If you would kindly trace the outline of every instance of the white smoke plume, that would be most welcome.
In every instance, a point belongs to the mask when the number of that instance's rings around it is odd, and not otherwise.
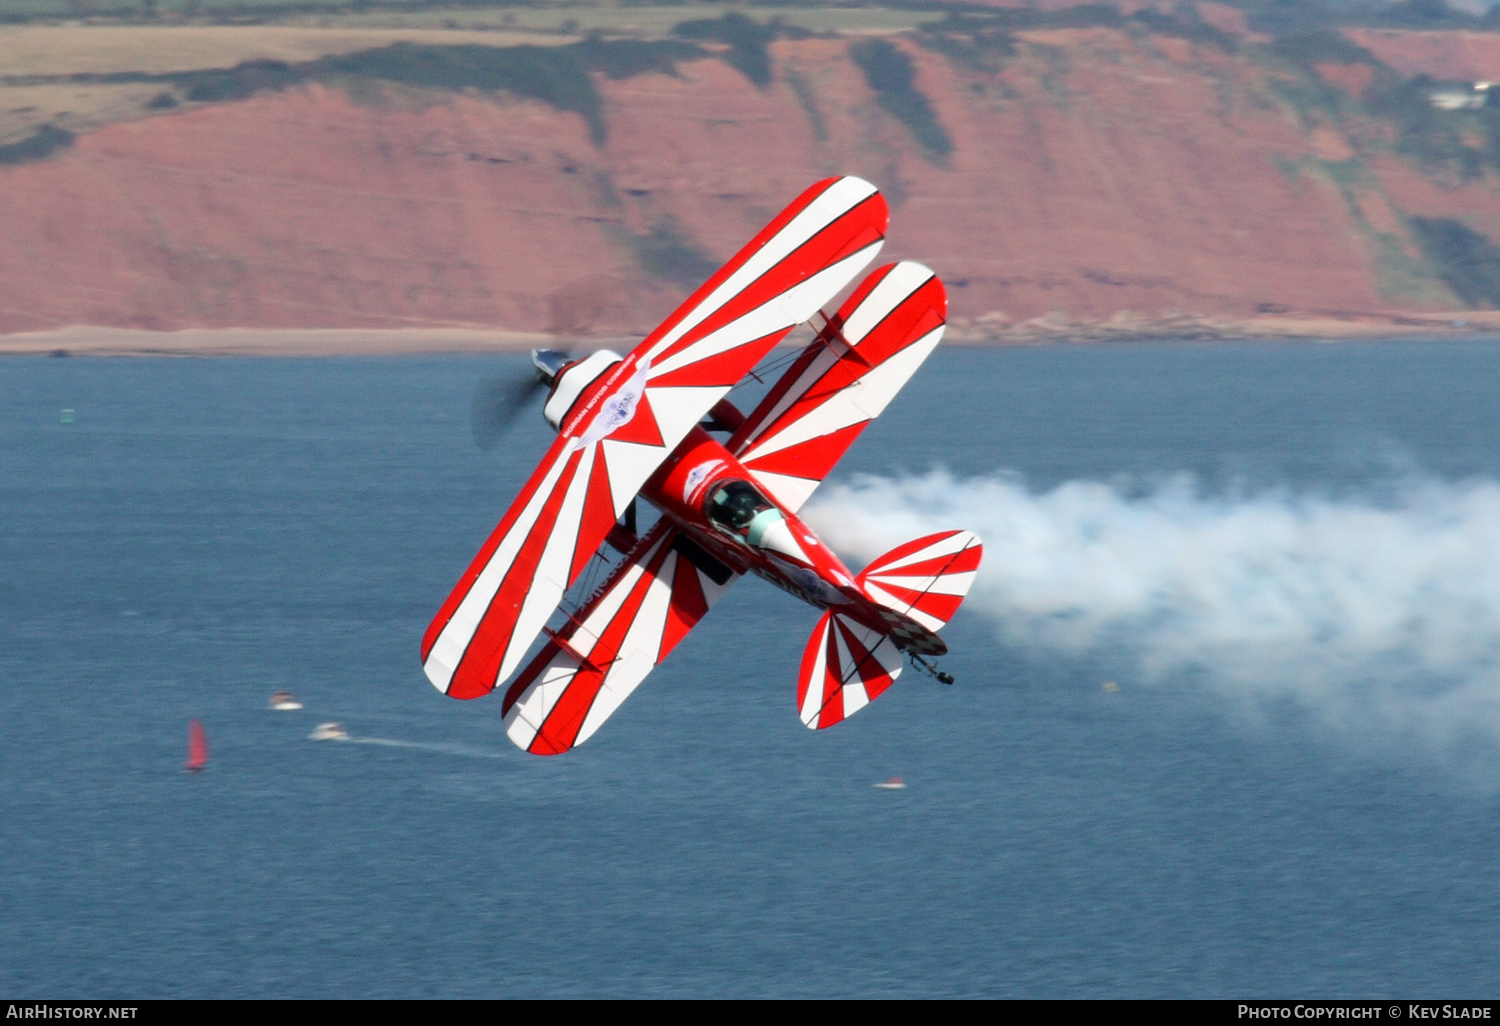
[[[1366,737],[1412,740],[1500,767],[1500,484],[1486,479],[1456,484],[1416,478],[1382,489],[1380,497],[1346,498],[1278,491],[1217,497],[1203,494],[1189,476],[1176,477],[1140,494],[1107,484],[1076,480],[1036,494],[1014,474],[959,480],[944,472],[898,479],[866,476],[822,490],[804,514],[837,551],[863,563],[909,539],[956,526],[974,530],[985,544],[984,563],[967,604],[993,620],[1003,641],[1047,654],[1123,656],[1144,683],[1179,677],[1203,681],[1256,707],[1290,698],[1330,725]]]

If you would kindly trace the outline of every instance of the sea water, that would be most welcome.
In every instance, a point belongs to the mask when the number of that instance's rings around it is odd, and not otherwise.
[[[588,743],[559,758],[526,756],[504,738],[497,698],[453,702],[424,681],[417,653],[427,623],[544,450],[549,434],[533,412],[487,454],[469,436],[469,397],[486,374],[525,374],[525,356],[424,359],[4,359],[0,378],[0,995],[32,998],[198,996],[1491,996],[1500,971],[1499,611],[1487,602],[1487,490],[1500,480],[1500,344],[1422,340],[1418,343],[1142,345],[940,350],[850,452],[808,514],[859,563],[894,530],[955,519],[992,535],[976,593],[946,631],[951,688],[911,671],[874,705],[826,733],[803,728],[794,706],[798,661],[818,614],[756,580],[743,581]],[[211,754],[206,773],[182,774],[189,718],[203,720]],[[1398,626],[1350,637],[1345,623],[1378,599]],[[372,745],[307,740],[322,721],[337,721]],[[273,713],[267,697],[291,689],[305,710]],[[1304,608],[1320,619],[1316,631],[1291,628]]]

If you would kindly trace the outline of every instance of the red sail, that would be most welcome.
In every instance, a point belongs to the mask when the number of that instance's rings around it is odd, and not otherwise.
[[[201,722],[196,719],[191,719],[189,725],[189,735],[188,758],[184,767],[185,771],[198,772],[205,768],[208,758],[206,738]]]

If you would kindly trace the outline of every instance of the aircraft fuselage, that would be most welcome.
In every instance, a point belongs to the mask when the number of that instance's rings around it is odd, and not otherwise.
[[[877,631],[888,632],[897,625],[922,636],[923,651],[938,655],[947,649],[939,637],[907,617],[872,602],[859,587],[852,572],[810,526],[756,485],[754,475],[717,439],[701,426],[695,427],[638,493],[681,528],[703,552],[683,551],[683,555],[712,576],[726,568],[740,574],[752,573],[819,609],[834,609]],[[703,554],[721,566],[704,565]]]

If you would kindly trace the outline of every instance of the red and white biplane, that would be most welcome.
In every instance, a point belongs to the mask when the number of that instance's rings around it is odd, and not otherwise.
[[[904,544],[854,575],[796,514],[867,424],[880,413],[941,339],[946,317],[946,291],[930,269],[905,261],[869,273],[748,416],[725,398],[796,326],[811,320],[871,262],[882,245],[889,218],[885,200],[870,183],[846,176],[817,183],[798,198],[634,350],[625,357],[603,350],[577,361],[547,349],[532,355],[542,381],[551,388],[543,411],[558,437],[430,625],[421,649],[426,675],[440,691],[457,698],[479,698],[516,673],[501,706],[508,735],[519,747],[536,754],[559,754],[589,738],[737,579],[752,572],[825,612],[805,649],[798,687],[800,718],[812,729],[835,725],[883,693],[901,672],[903,654],[935,673],[925,659],[947,651],[936,632],[952,617],[973,581],[982,554],[979,540],[968,531],[947,531]],[[598,587],[557,626],[549,626],[570,587],[610,547],[625,554]],[[661,517],[644,535],[635,535],[634,501],[639,496],[660,511]],[[527,653],[544,632],[547,640],[528,662]]]

